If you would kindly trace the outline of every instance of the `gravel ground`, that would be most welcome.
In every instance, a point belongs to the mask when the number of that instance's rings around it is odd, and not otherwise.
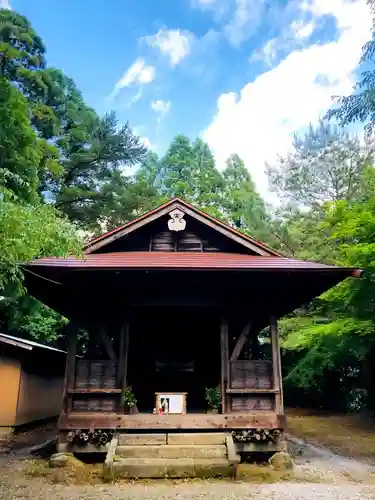
[[[348,459],[334,454],[323,448],[314,447],[294,438],[290,438],[290,449],[295,458],[297,482],[293,480],[270,484],[256,484],[252,482],[227,480],[215,481],[181,482],[120,483],[112,485],[97,484],[88,486],[74,485],[52,484],[44,479],[27,477],[24,472],[28,459],[19,451],[0,456],[0,500],[69,500],[157,500],[220,500],[236,498],[237,500],[257,498],[257,500],[340,500],[375,500],[375,468],[363,462]]]
[[[352,484],[329,485],[325,484],[280,483],[269,485],[259,485],[246,483],[214,482],[206,482],[169,485],[163,484],[144,485],[140,484],[124,484],[105,486],[72,486],[52,485],[43,483],[38,480],[30,480],[16,483],[5,481],[0,485],[0,500],[29,500],[33,499],[46,500],[110,500],[157,500],[195,500],[247,499],[255,497],[259,500],[321,500],[371,500],[375,499],[375,488],[364,485]]]

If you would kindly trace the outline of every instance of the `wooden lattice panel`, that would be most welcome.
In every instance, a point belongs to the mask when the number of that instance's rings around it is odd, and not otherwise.
[[[84,397],[74,395],[73,398],[72,409],[76,412],[116,412],[116,401],[114,397],[106,395],[101,397],[94,396]]]
[[[241,395],[239,396],[232,396],[231,407],[232,412],[241,412],[264,411],[274,411],[274,397],[267,395]]]
[[[116,388],[116,363],[110,361],[78,360],[77,363],[75,383],[75,388],[79,389],[94,388],[92,389],[107,388]]]
[[[272,377],[272,363],[268,361],[237,360],[231,362],[230,365],[231,372],[230,377],[231,383],[230,388],[235,389],[271,389],[273,384]]]

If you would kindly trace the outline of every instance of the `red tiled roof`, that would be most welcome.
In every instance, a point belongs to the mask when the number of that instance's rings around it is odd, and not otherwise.
[[[246,269],[297,271],[309,270],[314,271],[346,271],[348,275],[357,276],[359,271],[354,269],[343,268],[288,258],[278,257],[253,256],[244,254],[204,252],[116,252],[118,253],[86,254],[82,260],[74,257],[46,257],[28,262],[26,266],[41,266],[86,269],[164,269],[231,270],[248,270]]]

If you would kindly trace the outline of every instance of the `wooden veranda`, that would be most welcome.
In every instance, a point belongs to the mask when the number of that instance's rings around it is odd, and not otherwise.
[[[84,258],[43,258],[24,264],[28,289],[36,297],[71,320],[67,333],[68,352],[63,411],[58,422],[62,440],[68,431],[79,429],[105,429],[121,431],[204,430],[284,429],[286,424],[284,413],[279,337],[277,319],[304,304],[347,277],[359,275],[356,270],[290,259],[215,219],[182,200],[174,199],[158,208],[91,242],[85,249]],[[155,392],[187,392],[186,414],[153,414]],[[206,413],[204,388],[220,386],[221,408],[218,414]],[[137,398],[139,414],[125,414],[122,400],[124,388],[132,387]],[[78,331],[82,328],[89,332],[86,355],[82,360],[76,357]]]

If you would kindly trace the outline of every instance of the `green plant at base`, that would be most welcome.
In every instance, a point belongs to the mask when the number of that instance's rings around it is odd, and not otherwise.
[[[215,387],[213,388],[206,388],[205,391],[205,398],[210,408],[214,409],[218,409],[220,405],[221,401],[221,397],[219,388]]]
[[[130,386],[123,390],[123,399],[124,405],[125,407],[130,409],[135,407],[137,403],[137,400],[132,390],[132,387]]]

